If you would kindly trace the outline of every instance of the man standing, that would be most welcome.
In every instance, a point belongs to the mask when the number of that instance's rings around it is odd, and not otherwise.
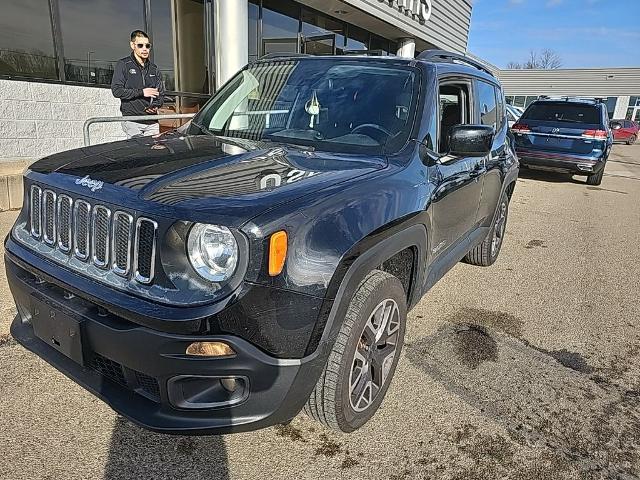
[[[132,52],[130,56],[121,59],[117,62],[111,84],[111,89],[114,96],[121,99],[120,110],[124,116],[147,115],[157,115],[157,109],[163,105],[164,95],[164,87],[158,67],[149,60],[151,44],[147,34],[140,30],[136,30],[131,33],[131,40],[130,45]],[[123,129],[128,137],[159,134],[159,125],[156,121],[148,120],[135,122],[129,121],[123,122]]]

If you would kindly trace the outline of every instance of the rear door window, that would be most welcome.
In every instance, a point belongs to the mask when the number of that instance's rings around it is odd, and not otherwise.
[[[575,104],[560,102],[557,103],[546,102],[542,103],[535,103],[530,106],[523,115],[522,119],[542,121],[561,122],[587,124],[600,124],[600,117],[599,112],[596,106],[590,105]]]

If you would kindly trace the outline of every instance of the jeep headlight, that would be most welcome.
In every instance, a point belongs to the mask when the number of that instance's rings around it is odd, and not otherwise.
[[[187,250],[190,262],[196,272],[205,279],[215,282],[222,282],[230,278],[235,271],[238,263],[239,252],[238,245],[234,236],[228,228],[221,226],[197,223],[193,225],[188,235]]]

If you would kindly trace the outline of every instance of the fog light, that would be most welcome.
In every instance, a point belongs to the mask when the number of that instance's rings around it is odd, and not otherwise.
[[[194,342],[187,347],[186,352],[187,355],[217,357],[235,355],[235,351],[228,345],[222,342]]]

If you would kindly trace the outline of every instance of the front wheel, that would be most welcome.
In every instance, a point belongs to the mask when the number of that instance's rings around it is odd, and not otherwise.
[[[367,422],[379,408],[387,391],[397,365],[404,339],[407,312],[405,291],[401,283],[396,277],[379,270],[373,270],[360,284],[350,303],[347,313],[327,363],[304,409],[307,415],[328,427],[341,432],[352,432]]]
[[[493,222],[488,233],[483,242],[478,245],[468,252],[464,259],[466,263],[479,266],[489,266],[493,264],[498,257],[503,241],[505,233],[508,215],[509,197],[505,190],[500,198]]]

